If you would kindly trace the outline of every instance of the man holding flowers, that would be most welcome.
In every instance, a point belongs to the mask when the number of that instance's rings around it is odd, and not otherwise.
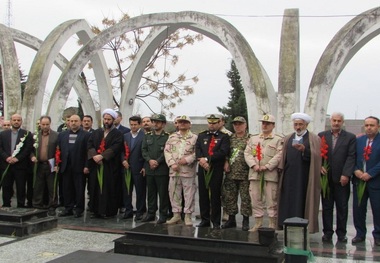
[[[353,172],[355,163],[356,143],[356,139],[355,135],[342,129],[344,122],[344,114],[336,112],[331,115],[330,120],[331,130],[323,131],[318,134],[321,139],[321,155],[322,159],[321,178],[326,177],[325,186],[322,182],[322,208],[323,230],[324,235],[322,237],[322,242],[331,242],[333,233],[333,217],[334,203],[336,207],[336,228],[335,232],[339,242],[347,242],[346,232],[347,234],[348,203],[350,195],[350,186],[349,182]]]
[[[13,193],[13,183],[16,182],[17,198],[17,207],[25,207],[26,187],[26,177],[29,173],[28,169],[30,168],[30,155],[33,145],[33,139],[30,132],[21,128],[22,122],[22,117],[18,113],[11,116],[11,129],[2,131],[0,134],[0,163],[1,179],[3,203],[3,207],[11,207],[11,200]]]
[[[114,121],[117,117],[117,113],[112,109],[106,109],[102,112],[103,122],[103,127],[92,132],[88,144],[88,160],[92,163],[91,167],[95,167],[90,176],[95,176],[96,185],[91,193],[92,205],[91,209],[93,213],[92,217],[97,218],[106,218],[115,216],[118,212],[119,202],[117,192],[121,187],[119,183],[121,174],[121,166],[120,157],[122,153],[124,145],[123,142],[123,135],[114,125]]]
[[[244,159],[244,150],[251,135],[247,131],[247,123],[244,117],[236,116],[232,121],[234,132],[230,138],[230,154],[228,159],[225,164],[225,178],[224,178],[222,195],[224,204],[224,210],[228,215],[228,220],[220,227],[225,228],[233,228],[237,226],[236,221],[236,215],[239,211],[238,204],[238,200],[239,194],[241,199],[240,212],[243,216],[242,231],[249,231],[249,217],[252,213],[251,206],[251,202],[249,194],[249,187],[248,174],[249,168]]]
[[[55,207],[57,206],[57,199],[54,195],[54,191],[58,190],[54,188],[54,173],[51,166],[55,167],[53,162],[56,150],[57,141],[58,137],[58,133],[50,129],[51,120],[50,116],[41,116],[39,125],[40,129],[37,128],[34,137],[34,149],[31,155],[31,160],[36,167],[34,176],[33,207],[37,208],[48,208],[51,215],[54,214]],[[48,204],[44,204],[44,196],[48,196]],[[46,194],[46,189],[48,193]]]
[[[200,207],[201,221],[197,226],[200,227],[209,227],[211,221],[214,229],[219,229],[221,220],[221,191],[225,162],[230,150],[230,139],[228,134],[224,133],[219,130],[221,120],[219,115],[215,114],[210,114],[206,116],[208,124],[208,130],[201,132],[198,136],[196,144],[196,157],[199,163],[198,172],[199,202]]]
[[[244,152],[245,160],[249,167],[249,192],[252,204],[252,212],[255,219],[255,225],[249,231],[257,231],[262,225],[266,207],[267,212],[269,219],[269,227],[275,229],[277,228],[276,224],[277,220],[277,199],[278,177],[277,168],[282,156],[282,138],[278,135],[274,134],[275,122],[275,116],[266,113],[261,119],[261,133],[251,137],[248,142]]]
[[[371,206],[373,218],[374,229],[372,232],[376,246],[380,246],[380,147],[379,124],[379,118],[372,116],[368,116],[364,121],[365,135],[357,138],[356,157],[356,162],[353,180],[353,210],[354,224],[356,231],[356,235],[352,240],[353,244],[364,242],[367,233],[366,222],[367,203],[369,198]],[[361,187],[363,191],[358,191]]]

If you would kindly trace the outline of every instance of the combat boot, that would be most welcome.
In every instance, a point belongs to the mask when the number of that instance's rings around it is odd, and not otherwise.
[[[180,213],[172,213],[174,214],[173,216],[170,220],[166,221],[166,224],[172,225],[173,224],[178,224],[182,222],[181,218]]]
[[[248,231],[253,232],[254,232],[258,230],[258,227],[259,229],[262,225],[263,221],[263,217],[256,217],[255,220],[255,225]]]
[[[269,220],[269,228],[277,229],[276,228],[276,224],[277,218],[275,217],[270,217]]]
[[[225,208],[222,208],[223,213],[222,214],[222,221],[227,221],[229,217],[229,215],[227,213]]]
[[[249,229],[249,217],[247,216],[243,216],[242,226],[242,230],[244,231],[248,231]]]
[[[188,226],[193,226],[192,217],[191,219],[191,214],[187,213],[185,215],[184,221],[185,219],[185,225]]]
[[[233,228],[237,226],[236,221],[236,219],[234,215],[229,215],[228,220],[223,224],[221,228],[225,229],[228,228]]]

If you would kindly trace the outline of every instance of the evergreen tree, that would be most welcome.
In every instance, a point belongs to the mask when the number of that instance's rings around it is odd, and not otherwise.
[[[218,111],[225,116],[226,122],[226,128],[233,131],[232,123],[231,122],[234,117],[241,116],[245,118],[248,121],[247,107],[245,95],[243,87],[241,81],[240,75],[237,69],[234,61],[231,61],[231,69],[227,72],[227,76],[230,84],[232,88],[230,91],[230,95],[229,100],[226,107],[217,107]]]

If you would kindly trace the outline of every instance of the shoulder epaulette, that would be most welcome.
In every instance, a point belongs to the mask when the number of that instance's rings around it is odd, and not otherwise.
[[[227,131],[223,130],[220,130],[218,131],[229,136],[233,136],[231,135],[234,134]]]
[[[200,132],[199,133],[199,134],[208,132],[208,130],[204,130]]]
[[[283,138],[285,137],[281,134],[275,134],[275,136],[277,136],[281,138]]]

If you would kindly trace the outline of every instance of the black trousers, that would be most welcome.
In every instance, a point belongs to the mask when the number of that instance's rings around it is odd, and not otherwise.
[[[126,209],[126,214],[133,214],[132,195],[133,191],[133,187],[135,187],[136,195],[136,214],[139,215],[143,215],[146,211],[146,177],[139,173],[137,174],[132,174],[132,178],[130,188],[128,193],[125,181],[125,178],[124,173],[122,178],[123,200],[124,206]]]
[[[323,232],[325,235],[332,236],[334,232],[333,225],[333,217],[334,203],[336,207],[336,228],[335,232],[338,237],[342,237],[346,235],[347,231],[348,207],[348,203],[350,195],[350,183],[344,186],[339,183],[329,183],[330,190],[330,194],[324,198],[322,196],[322,206]]]
[[[26,189],[26,183],[27,169],[14,169],[11,164],[4,178],[2,184],[3,194],[2,192],[3,202],[3,206],[8,207],[12,206],[11,205],[11,199],[13,195],[13,185],[15,181],[16,183],[17,199],[17,207],[25,207]]]
[[[76,172],[69,168],[62,174],[63,180],[63,189],[64,205],[66,210],[69,211],[75,210],[75,212],[80,213],[84,212],[85,203],[84,205],[85,196],[84,181],[85,177],[83,172]]]
[[[198,174],[199,199],[200,212],[202,220],[211,221],[214,226],[220,226],[221,220],[221,192],[223,177],[223,170],[219,171],[215,169],[214,170],[209,183],[209,189],[206,189],[205,178],[203,172],[203,168]]]
[[[51,208],[51,207],[55,208],[57,206],[58,198],[57,188],[54,194],[54,184],[55,172],[51,172],[50,164],[47,162],[43,163],[38,163],[33,198],[33,207],[40,208]],[[46,194],[48,197],[48,202],[49,203],[45,204],[45,198]],[[55,193],[55,198],[54,196]]]

